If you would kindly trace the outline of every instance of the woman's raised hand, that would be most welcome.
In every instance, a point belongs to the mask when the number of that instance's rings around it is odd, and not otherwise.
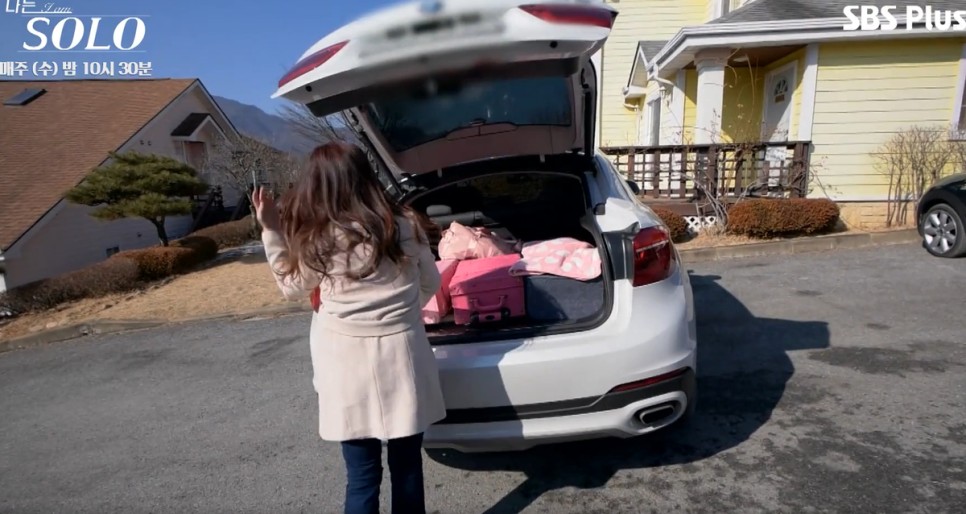
[[[266,230],[277,231],[281,229],[281,223],[277,206],[273,195],[270,191],[260,186],[253,191],[252,200],[255,211],[256,218],[260,225]]]

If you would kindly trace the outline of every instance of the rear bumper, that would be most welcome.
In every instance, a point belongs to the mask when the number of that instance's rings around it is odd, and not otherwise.
[[[696,398],[696,377],[693,368],[686,368],[678,375],[656,384],[627,391],[606,394],[601,397],[508,407],[452,410],[445,420],[433,426],[427,431],[424,444],[426,448],[450,449],[465,452],[520,451],[538,445],[608,437],[627,438],[647,434],[671,425],[684,415]],[[644,420],[640,419],[641,413],[651,413]]]
[[[679,404],[675,417],[687,409],[694,370],[696,370],[696,327],[688,277],[679,271],[666,281],[634,289],[628,280],[615,281],[612,313],[602,325],[592,330],[524,339],[440,346],[434,348],[448,414],[447,418],[431,427],[426,434],[426,447],[451,448],[466,451],[496,451],[502,449],[524,449],[537,444],[610,436],[626,437],[647,433],[672,423],[674,418],[652,427],[634,424],[634,413],[672,401]],[[693,370],[668,384],[660,383],[619,395],[607,395],[618,386],[665,375],[684,369]]]

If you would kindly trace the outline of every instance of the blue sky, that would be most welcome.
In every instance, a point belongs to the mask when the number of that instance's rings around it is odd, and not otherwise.
[[[392,0],[290,0],[286,2],[240,0],[0,0],[0,74],[3,62],[27,62],[30,69],[22,78],[35,80],[34,63],[53,62],[78,62],[77,79],[83,74],[83,62],[151,62],[153,77],[200,78],[212,94],[228,97],[273,112],[280,102],[269,98],[281,76],[309,46],[337,27],[367,12],[396,2]],[[103,15],[94,45],[110,44],[115,25],[126,16],[144,16],[145,38],[135,52],[84,52],[90,32],[91,16]],[[13,8],[26,2],[28,11],[44,10],[50,3],[55,8],[70,8],[74,16],[84,20],[86,32],[77,49],[70,51],[55,51],[51,37],[54,27],[65,15],[17,14],[5,12],[7,7]],[[43,52],[25,52],[23,44],[38,45],[41,39],[27,31],[29,19],[46,15],[51,21],[49,27],[39,20],[34,26],[50,38]],[[128,26],[121,45],[129,46],[134,38],[134,24]],[[68,45],[74,33],[74,22],[69,22],[63,36],[63,45]],[[47,78],[62,78],[62,69],[56,77],[51,74]]]

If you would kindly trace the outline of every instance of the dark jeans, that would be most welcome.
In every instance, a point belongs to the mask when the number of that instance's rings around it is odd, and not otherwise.
[[[344,514],[379,514],[379,496],[382,477],[382,461],[381,456],[382,442],[376,439],[363,439],[342,442],[342,449],[347,471],[347,483]],[[388,444],[388,461],[391,484],[391,513],[396,514],[425,514],[425,506],[422,461],[422,433],[413,436],[390,440]]]

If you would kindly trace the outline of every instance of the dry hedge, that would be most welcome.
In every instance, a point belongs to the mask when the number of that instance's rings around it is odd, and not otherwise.
[[[207,237],[193,235],[172,242],[169,247],[156,247],[120,252],[106,260],[76,271],[18,287],[0,294],[0,306],[18,314],[52,309],[62,304],[83,299],[96,298],[137,289],[147,282],[186,272],[197,266],[214,258],[218,253],[218,246],[215,241]]]
[[[669,230],[673,242],[678,243],[686,240],[689,237],[688,224],[684,217],[668,209],[659,207],[651,207],[651,210],[660,217]]]
[[[193,268],[214,258],[218,252],[218,247],[214,240],[207,237],[192,235],[173,242],[167,247],[155,247],[125,251],[115,254],[111,259],[121,259],[133,261],[137,266],[141,280],[148,281],[158,280],[189,271]]]
[[[68,302],[84,299],[101,297],[111,294],[130,291],[138,288],[142,284],[139,280],[140,273],[136,263],[126,260],[109,259],[88,267],[62,275],[24,285],[0,294],[0,305],[18,314],[51,309]]]
[[[258,238],[259,234],[253,224],[251,216],[248,216],[239,220],[222,223],[196,231],[191,235],[210,238],[216,243],[219,249],[235,247],[242,245]]]
[[[836,203],[827,199],[753,199],[740,202],[728,210],[728,230],[735,234],[759,238],[806,235],[829,231],[834,228],[839,218],[840,211]]]

